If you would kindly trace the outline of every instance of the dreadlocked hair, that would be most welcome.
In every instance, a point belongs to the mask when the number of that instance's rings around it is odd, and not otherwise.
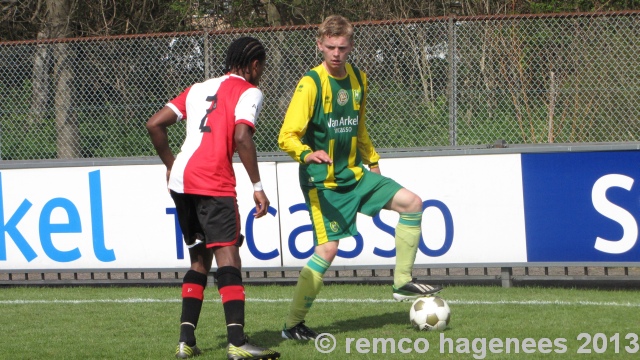
[[[251,37],[241,37],[230,44],[227,53],[224,72],[226,73],[236,69],[244,69],[248,67],[253,60],[257,60],[261,62],[266,59],[266,52],[264,47],[260,41]]]

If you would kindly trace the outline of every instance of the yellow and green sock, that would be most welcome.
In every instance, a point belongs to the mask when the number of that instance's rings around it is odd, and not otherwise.
[[[287,317],[285,325],[287,329],[293,327],[304,320],[316,297],[322,289],[323,283],[323,277],[331,263],[314,253],[302,270],[301,270],[295,290],[289,313]]]
[[[395,230],[396,258],[396,263],[394,273],[394,287],[400,288],[412,280],[412,272],[418,248],[421,232],[421,226],[422,212],[416,212],[414,213],[400,213],[400,218]]]

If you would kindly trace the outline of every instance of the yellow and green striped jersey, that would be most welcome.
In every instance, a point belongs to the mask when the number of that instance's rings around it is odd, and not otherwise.
[[[364,169],[363,165],[377,162],[380,157],[373,147],[365,125],[365,108],[367,88],[366,74],[346,63],[347,75],[343,79],[330,76],[322,64],[306,73],[297,85],[279,134],[279,147],[300,163],[300,184],[304,186],[334,189],[354,185],[362,176]],[[323,149],[333,160],[333,164],[304,164],[304,157],[311,152]]]

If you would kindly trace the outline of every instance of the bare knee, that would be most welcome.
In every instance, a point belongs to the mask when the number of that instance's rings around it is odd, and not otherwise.
[[[211,266],[206,266],[202,264],[198,263],[192,263],[190,269],[191,270],[195,271],[201,274],[207,275],[210,271]]]
[[[207,249],[203,243],[197,246],[189,249],[190,259],[191,264],[190,269],[205,275],[209,273],[212,265],[213,253],[212,249]]]
[[[417,195],[413,193],[410,194],[412,194],[411,198],[407,207],[407,211],[405,212],[422,212],[422,208],[423,202],[421,198]]]
[[[385,208],[395,211],[399,213],[412,212],[422,212],[422,200],[419,196],[412,192],[404,188],[395,194],[395,195]]]
[[[241,260],[238,247],[234,245],[224,246],[214,248],[214,252],[216,261],[218,268],[226,266],[231,266],[236,268],[241,269]]]
[[[315,253],[325,260],[331,263],[337,254],[339,241],[330,241],[320,245],[315,246]]]

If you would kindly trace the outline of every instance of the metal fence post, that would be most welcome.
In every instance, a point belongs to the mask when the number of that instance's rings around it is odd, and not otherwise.
[[[449,123],[449,145],[453,146],[457,146],[457,103],[456,99],[457,91],[456,87],[457,83],[456,64],[456,15],[461,6],[460,2],[451,2],[449,5],[450,14],[448,20],[448,41],[449,45],[448,50],[449,74],[448,85]]]
[[[211,74],[211,56],[210,52],[211,52],[210,46],[209,35],[209,29],[205,29],[203,36],[204,40],[203,42],[204,50],[204,79],[208,79],[212,77]]]

